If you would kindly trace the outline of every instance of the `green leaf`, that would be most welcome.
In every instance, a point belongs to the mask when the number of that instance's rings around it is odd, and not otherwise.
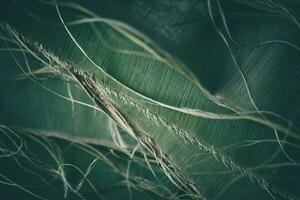
[[[94,2],[41,1],[6,3],[2,9],[2,18],[8,25],[3,24],[4,38],[9,38],[18,43],[7,47],[22,49],[51,69],[55,69],[69,77],[71,81],[81,86],[83,90],[117,125],[136,139],[138,143],[153,154],[170,180],[185,191],[190,198],[206,199],[299,199],[300,195],[297,186],[299,182],[299,93],[299,25],[298,21],[299,5],[296,1],[268,0],[246,3],[242,1],[191,1],[173,2],[165,0],[157,2],[131,1],[133,2],[113,1]],[[18,10],[19,16],[13,15]]]
[[[5,143],[5,148],[6,152],[1,151],[1,164],[0,168],[1,186],[1,196],[17,199],[19,198],[26,199],[117,199],[123,198],[144,199],[161,199],[171,194],[168,188],[173,189],[169,186],[151,178],[150,172],[141,160],[140,154],[132,154],[129,161],[127,155],[119,151],[113,151],[109,148],[102,146],[91,146],[47,136],[43,137],[38,133],[30,132],[27,130],[18,129],[17,131],[1,125],[1,141]],[[157,171],[160,175],[160,181],[164,181],[163,174]],[[152,164],[153,169],[156,169],[156,165]]]

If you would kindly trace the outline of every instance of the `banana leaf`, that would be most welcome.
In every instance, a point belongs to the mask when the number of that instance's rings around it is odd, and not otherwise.
[[[111,126],[117,126],[125,136],[124,143],[134,148],[138,143],[147,154],[151,154],[171,183],[183,192],[178,198],[209,199],[299,199],[299,137],[300,116],[299,111],[300,84],[299,57],[300,5],[298,1],[268,0],[246,2],[237,0],[159,1],[55,1],[32,0],[26,1],[1,2],[1,25],[4,54],[2,73],[7,76],[14,70],[19,70],[19,76],[25,76],[35,83],[30,89],[37,92],[26,92],[26,84],[16,85],[3,81],[1,87],[1,105],[4,111],[0,122],[12,126],[23,126],[36,129],[55,129],[62,138],[85,138],[85,142],[108,144],[112,149],[116,142],[109,137],[112,133]],[[56,112],[52,117],[43,112],[35,116],[35,101],[46,109]],[[62,78],[41,83],[37,76],[43,74],[58,75]],[[74,100],[91,105],[84,113],[82,105],[77,105]],[[32,101],[19,103],[18,99],[24,95]],[[46,97],[53,95],[51,103],[41,97],[44,92]],[[25,114],[31,112],[32,121],[26,122]],[[96,109],[104,111],[93,117],[92,113]],[[5,64],[9,56],[13,64]],[[62,125],[66,118],[67,127]],[[64,97],[57,97],[62,93]]]

